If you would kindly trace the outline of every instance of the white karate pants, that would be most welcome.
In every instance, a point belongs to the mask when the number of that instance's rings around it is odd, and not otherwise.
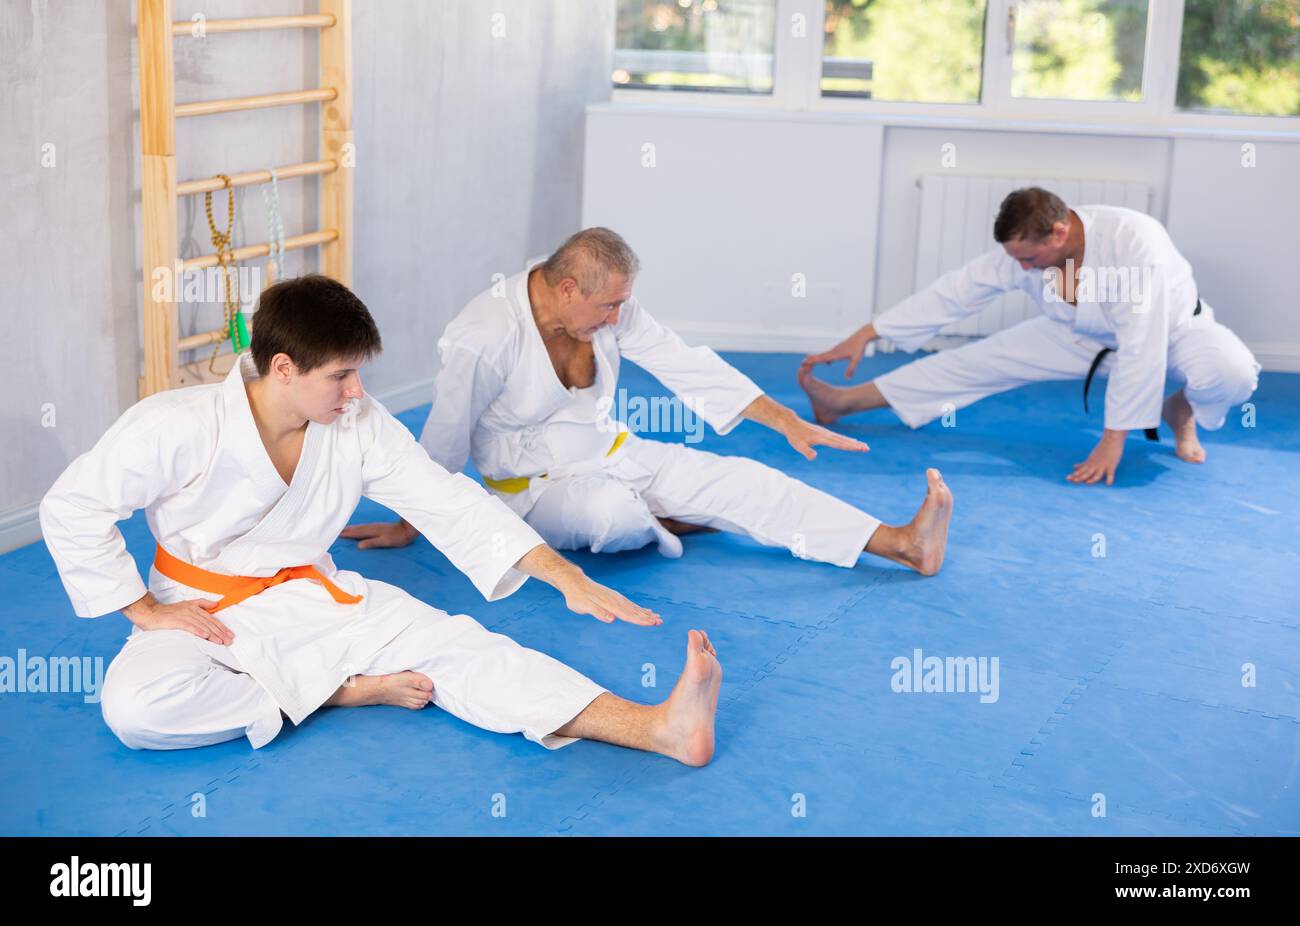
[[[681,543],[661,526],[658,517],[747,535],[761,544],[789,549],[795,556],[852,568],[881,521],[846,503],[749,458],[722,456],[680,445],[642,439],[630,434],[622,447],[591,472],[532,480],[524,492],[502,497],[555,549],[606,552],[637,549],[657,540],[661,553],[680,556]]]
[[[409,606],[421,612],[398,636],[379,649],[372,662],[356,669],[357,674],[378,675],[410,670],[429,676],[434,686],[432,703],[469,723],[497,733],[520,733],[551,750],[573,743],[574,739],[553,734],[587,707],[605,689],[554,659],[488,630],[466,615],[449,615],[410,596]],[[279,707],[268,691],[243,670],[229,647],[209,642],[183,630],[135,631],[108,669],[100,702],[106,723],[123,743],[134,749],[176,749],[210,745],[246,735],[255,749],[277,736],[283,722]]]
[[[959,348],[942,350],[876,378],[874,382],[890,406],[907,425],[916,429],[952,410],[962,408],[988,396],[1033,382],[1084,379],[1102,344],[1074,333],[1068,326],[1041,315]],[[1214,320],[1213,310],[1202,301],[1202,312],[1170,334],[1167,369],[1171,379],[1181,383],[1198,425],[1205,430],[1218,430],[1232,408],[1246,401],[1256,388],[1260,367],[1251,352],[1232,331]],[[1098,375],[1107,375],[1115,355],[1109,353],[1098,369]]]

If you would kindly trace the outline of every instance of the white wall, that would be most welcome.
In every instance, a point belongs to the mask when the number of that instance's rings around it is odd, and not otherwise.
[[[921,175],[948,169],[961,173],[1013,176],[1033,175],[1143,181],[1153,188],[1152,214],[1166,222],[1175,241],[1194,265],[1203,295],[1256,352],[1267,368],[1300,371],[1300,318],[1287,264],[1300,237],[1293,228],[1300,204],[1300,142],[1257,138],[1257,167],[1241,167],[1242,136],[1211,140],[1204,133],[1049,125],[983,127],[968,120],[864,117],[856,114],[796,113],[614,102],[589,106],[583,210],[584,224],[607,223],[624,232],[644,259],[638,289],[653,312],[703,343],[722,348],[806,350],[825,346],[909,294],[913,289]],[[775,284],[809,267],[809,298],[798,302],[767,299]],[[655,142],[658,167],[640,168],[640,145]],[[956,164],[946,169],[940,159],[946,143],[955,145]]]
[[[624,236],[640,256],[643,268],[637,284],[637,297],[660,319],[691,339],[719,346],[788,351],[794,344],[834,337],[868,313],[875,280],[882,128],[878,125],[806,122],[755,114],[626,112],[610,105],[589,110],[583,191],[583,225],[607,225]]]
[[[1167,222],[1171,235],[1194,268],[1202,295],[1214,306],[1216,318],[1233,329],[1250,345],[1265,368],[1300,371],[1300,290],[1296,286],[1297,251],[1300,247],[1300,145],[1264,141],[1180,139],[1175,144],[1171,174],[1172,195]]]
[[[1110,136],[1085,136],[1061,133],[1018,133],[946,128],[889,127],[885,136],[885,153],[881,178],[882,228],[878,258],[880,270],[873,304],[881,312],[913,292],[921,191],[916,183],[923,174],[944,173],[1004,176],[1050,176],[1141,181],[1149,184],[1153,192],[1151,214],[1163,220],[1165,216],[1170,138]],[[955,163],[946,168],[941,160],[946,144],[951,144]],[[994,245],[991,224],[987,236],[989,248]]]
[[[446,321],[497,272],[514,272],[528,255],[547,251],[578,226],[584,106],[607,97],[614,10],[613,0],[385,0],[354,3],[354,126],[357,140],[354,286],[377,318],[386,343],[385,355],[367,370],[366,387],[400,406],[426,401],[435,361],[433,344]],[[89,447],[135,398],[140,367],[139,135],[134,76],[134,4],[123,0],[5,0],[0,6],[0,262],[0,320],[9,334],[6,402],[0,412],[0,550],[36,538],[35,505],[69,460]],[[316,33],[293,30],[175,39],[177,101],[217,98],[317,85]],[[316,107],[286,107],[178,121],[177,158],[180,179],[309,160],[317,155]],[[174,0],[177,20],[201,11],[210,18],[315,11],[314,0],[279,0],[271,12],[261,0]],[[316,227],[315,180],[291,180],[280,185],[286,235]],[[237,244],[266,240],[260,186],[238,190]],[[183,201],[180,213],[182,256],[210,252],[201,196]],[[182,312],[182,334],[214,327],[220,309],[210,306]],[[289,252],[290,273],[316,267],[314,252]],[[56,166],[42,167],[42,144],[55,144]],[[224,199],[218,197],[217,221],[224,228]]]

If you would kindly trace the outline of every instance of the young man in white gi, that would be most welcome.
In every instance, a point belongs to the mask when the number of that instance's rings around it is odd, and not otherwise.
[[[1215,320],[1213,309],[1200,296],[1190,267],[1157,219],[1129,209],[1102,205],[1070,207],[1042,188],[1026,188],[1007,195],[993,226],[997,246],[893,307],[830,350],[805,358],[798,379],[812,401],[818,421],[828,425],[846,414],[888,406],[913,429],[990,395],[1036,381],[1085,379],[1084,395],[1095,371],[1108,376],[1103,436],[1090,455],[1065,478],[1077,483],[1113,482],[1128,431],[1138,429],[1154,440],[1161,417],[1173,430],[1178,458],[1200,464],[1207,456],[1197,437],[1197,425],[1212,431],[1222,426],[1229,410],[1247,400],[1256,387],[1259,364],[1237,335]],[[855,387],[834,387],[811,376],[813,365],[847,359],[850,377],[871,340],[885,336],[907,350],[916,350],[944,326],[979,311],[1001,293],[1018,289],[1030,294],[1045,314],[956,349],[942,350]],[[1164,398],[1166,373],[1182,387]]]
[[[328,551],[363,494],[398,511],[448,557],[489,601],[511,594],[531,575],[556,587],[574,612],[652,626],[661,619],[590,579],[544,544],[536,532],[473,481],[436,465],[400,423],[362,390],[358,369],[382,344],[366,307],[340,283],[316,275],[277,283],[261,295],[250,348],[222,382],[152,395],[128,410],[91,450],[72,462],[40,504],[41,528],[77,615],[90,618],[122,609],[135,628],[106,675],[101,707],[109,727],[131,748],[173,749],[206,745],[245,736],[256,749],[280,733],[283,711],[296,725],[321,706],[387,703],[419,708],[431,702],[472,724],[498,732],[518,732],[552,750],[584,737],[664,754],[694,766],[710,761],[721,668],[705,634],[689,630],[685,670],[667,701],[654,707],[623,701],[569,667],[486,629],[466,615],[449,615],[386,583],[336,569]],[[158,545],[147,586],[142,582],[115,523],[143,507]]]
[[[928,496],[910,524],[894,528],[842,501],[748,458],[715,455],[673,443],[641,439],[611,417],[621,357],[627,357],[654,374],[721,435],[748,418],[778,431],[806,458],[815,458],[814,446],[866,451],[866,445],[802,420],[706,347],[689,347],[673,332],[658,324],[631,294],[639,262],[624,240],[609,229],[593,228],[575,234],[549,258],[475,298],[448,326],[439,344],[441,359],[432,407],[421,441],[431,457],[452,473],[462,469],[470,455],[488,486],[557,549],[614,552],[656,543],[664,556],[681,556],[680,534],[703,528],[734,531],[809,559],[852,568],[864,549],[930,576],[941,568],[953,499],[937,470],[928,470]],[[400,522],[350,527],[343,536],[361,539],[364,546],[400,546],[415,538],[415,526]]]

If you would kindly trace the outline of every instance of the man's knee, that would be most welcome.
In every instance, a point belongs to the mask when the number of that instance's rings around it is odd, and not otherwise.
[[[582,495],[583,525],[592,552],[615,552],[645,546],[652,538],[652,516],[641,496],[629,485],[613,479],[600,479],[591,481],[578,490]]]
[[[111,663],[105,677],[100,701],[101,711],[107,725],[124,744],[133,749],[166,748],[167,728],[176,718],[169,719],[169,712],[174,712],[176,704],[184,699],[206,667],[201,664],[182,660],[189,650],[175,648],[174,642],[189,643],[178,635],[169,640],[160,636],[131,644]],[[163,652],[141,648],[142,643],[165,647]],[[153,631],[150,633],[165,634],[169,631]]]
[[[1258,365],[1250,355],[1222,357],[1218,362],[1193,376],[1189,376],[1186,388],[1188,399],[1195,404],[1197,400],[1208,403],[1234,405],[1246,401],[1256,389],[1258,384]]]
[[[156,735],[153,722],[153,700],[140,687],[119,683],[110,676],[106,679],[101,696],[101,710],[106,724],[122,743],[132,749],[154,748],[152,744]]]

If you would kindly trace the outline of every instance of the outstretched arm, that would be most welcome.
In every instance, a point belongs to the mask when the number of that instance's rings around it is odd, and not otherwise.
[[[514,592],[531,575],[560,590],[570,610],[608,622],[618,619],[647,626],[661,622],[657,614],[636,605],[614,591],[589,580],[582,571],[546,545],[541,537],[497,498],[463,474],[450,474],[432,459],[403,426],[372,399],[357,427],[364,429],[363,494],[397,511],[444,554],[456,568],[465,573],[487,600],[496,600]]]
[[[663,620],[657,613],[638,606],[617,592],[593,581],[575,564],[567,560],[547,545],[543,544],[532,549],[514,565],[515,569],[549,584],[564,595],[567,607],[576,613],[591,615],[604,622],[611,623],[617,619],[640,625],[653,626],[661,624]]]
[[[845,360],[849,362],[845,377],[851,377],[871,340],[880,337],[888,338],[904,350],[916,350],[944,327],[984,308],[1000,294],[1030,284],[1031,279],[999,245],[960,267],[941,276],[925,288],[876,316],[871,324],[864,326],[828,351],[806,357],[802,366],[809,368],[817,364]]]
[[[868,323],[838,344],[826,351],[806,356],[802,362],[801,368],[810,368],[816,364],[831,363],[841,360],[849,361],[844,374],[847,380],[854,375],[869,343],[878,337],[875,327]]]
[[[783,435],[794,449],[811,461],[818,455],[812,447],[821,445],[843,450],[862,452],[869,450],[868,445],[863,442],[838,434],[823,427],[801,419],[795,412],[765,395],[760,395],[741,412],[743,417],[764,425]]]

